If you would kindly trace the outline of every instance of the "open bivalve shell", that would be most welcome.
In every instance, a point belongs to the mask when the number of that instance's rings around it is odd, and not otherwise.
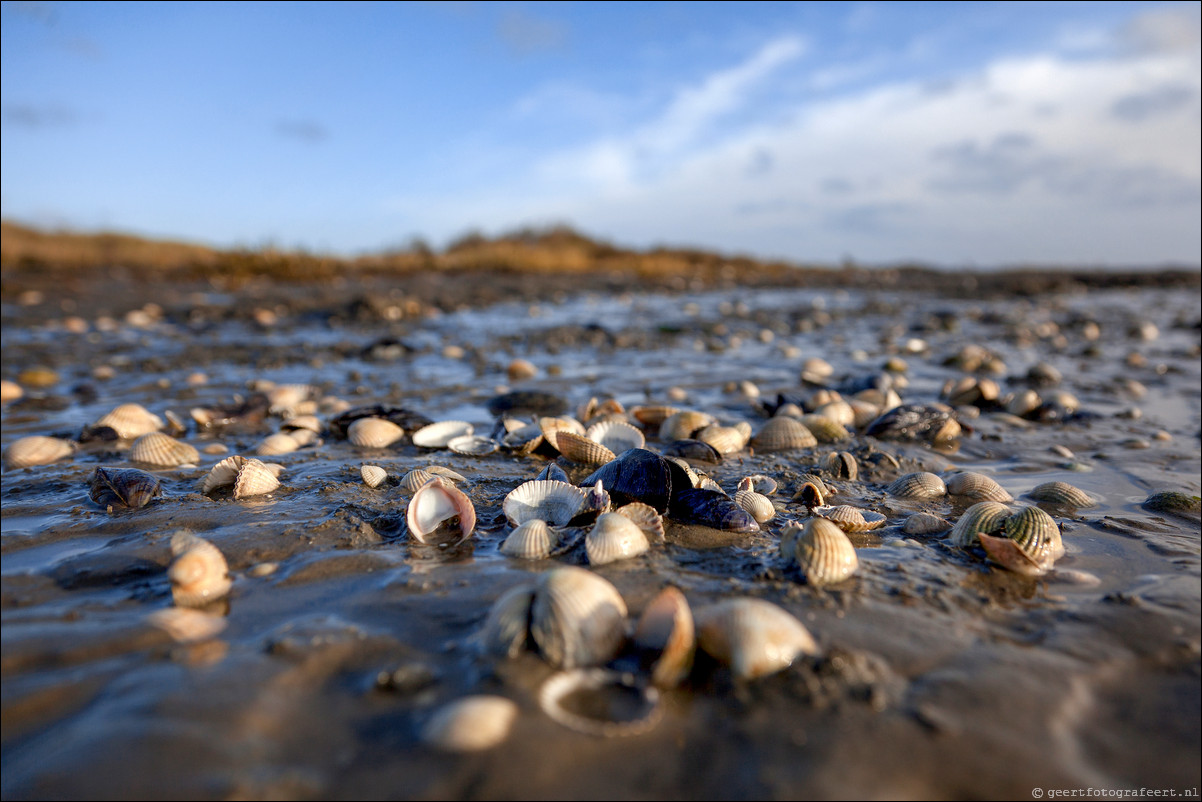
[[[283,466],[264,463],[259,460],[238,455],[232,455],[216,464],[202,482],[202,493],[207,494],[221,487],[233,485],[233,497],[237,499],[269,493],[281,486],[278,477],[283,470]]]
[[[801,654],[818,654],[819,650],[816,642],[801,622],[781,608],[769,602],[752,598],[737,598],[699,608],[695,613],[698,646],[715,659],[729,665],[735,677],[742,680],[758,678],[785,669]]]
[[[454,437],[448,441],[447,448],[457,454],[468,456],[483,456],[496,452],[500,446],[499,442],[488,437],[470,434]]]
[[[503,511],[510,524],[517,527],[529,520],[538,518],[553,526],[566,526],[582,508],[586,497],[585,491],[570,484],[554,480],[535,480],[521,484],[508,494],[503,503]]]
[[[614,454],[619,455],[632,448],[643,448],[645,444],[645,437],[641,431],[628,423],[611,420],[605,420],[589,426],[586,434],[591,439],[601,444]]]
[[[553,569],[541,575],[536,586],[530,617],[530,634],[545,660],[555,667],[565,669],[602,665],[616,656],[625,641],[627,608],[616,588],[605,579],[585,569],[568,566]]]
[[[232,584],[228,572],[228,566],[223,555],[213,544],[186,531],[179,531],[172,536],[171,549],[175,558],[168,569],[173,598],[176,605],[184,607],[200,607],[222,598],[228,594]]]
[[[819,506],[809,510],[813,515],[830,521],[846,532],[856,532],[873,530],[886,524],[887,518],[882,514],[867,510],[863,510],[847,505],[837,506]]]
[[[451,482],[445,478],[436,476],[415,492],[407,507],[406,519],[410,536],[419,542],[428,545],[447,546],[459,543],[471,536],[476,524],[476,513],[470,499]]]
[[[95,470],[89,482],[89,495],[93,501],[105,507],[119,506],[134,509],[143,507],[153,498],[161,494],[161,483],[157,476],[138,469],[107,468],[102,466]]]
[[[567,458],[582,465],[593,466],[603,465],[615,459],[616,455],[610,449],[598,442],[586,436],[577,434],[570,431],[562,430],[556,432],[556,445],[559,451]]]

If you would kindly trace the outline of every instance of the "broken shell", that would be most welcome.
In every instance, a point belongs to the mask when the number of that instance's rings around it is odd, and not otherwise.
[[[1001,503],[1010,503],[1014,498],[992,478],[983,474],[972,472],[962,472],[949,477],[945,482],[948,494],[967,497],[981,501],[993,501]]]
[[[799,421],[791,417],[777,416],[768,420],[750,442],[757,451],[766,453],[786,451],[812,447],[817,445],[817,438]]]
[[[631,520],[640,528],[650,543],[662,543],[664,539],[664,526],[662,516],[651,506],[641,502],[633,502],[617,509],[614,512]]]
[[[361,475],[364,482],[369,488],[375,488],[381,485],[387,478],[387,471],[380,466],[368,465],[361,466]]]
[[[759,523],[765,523],[775,517],[776,511],[770,499],[763,495],[751,490],[738,490],[735,496],[735,502],[746,511]]]
[[[856,532],[873,530],[884,525],[887,520],[886,516],[875,512],[863,510],[847,505],[825,506],[816,507],[810,510],[813,515],[829,520],[846,532]]]
[[[824,464],[825,469],[833,478],[853,481],[857,479],[859,467],[855,457],[848,452],[830,452],[825,459]]]
[[[561,481],[549,480],[535,480],[521,484],[508,494],[503,503],[503,511],[510,524],[517,527],[531,519],[541,519],[553,526],[566,526],[578,513],[585,501],[586,491]]]
[[[488,695],[476,695],[459,699],[439,709],[426,723],[421,732],[421,741],[440,750],[451,752],[471,752],[488,750],[497,746],[507,739],[518,714],[518,707],[514,702],[504,697]]]
[[[929,472],[916,472],[902,476],[889,485],[886,489],[889,494],[900,498],[923,499],[941,498],[947,494],[947,486],[939,476]]]
[[[1060,481],[1054,481],[1041,484],[1033,488],[1028,494],[1033,499],[1057,504],[1068,507],[1093,507],[1097,502],[1090,494],[1068,483]]]
[[[807,521],[796,541],[795,557],[809,584],[820,587],[839,583],[850,577],[858,569],[858,559],[853,545],[841,528],[830,521],[822,518],[815,518]]]
[[[161,484],[158,477],[141,470],[99,467],[94,472],[89,483],[89,497],[100,506],[122,506],[130,508],[142,508],[153,498],[161,494]]]
[[[140,405],[131,403],[120,405],[98,420],[94,425],[97,428],[104,426],[112,428],[121,439],[133,439],[148,433],[157,431],[163,427],[163,420]]]
[[[953,544],[961,548],[966,548],[978,542],[978,537],[980,533],[991,534],[1000,531],[1006,518],[1011,514],[1010,509],[1000,502],[984,501],[973,505],[966,510],[949,533],[949,538]]]
[[[73,454],[76,445],[70,441],[52,437],[35,435],[20,438],[12,442],[4,453],[4,463],[11,468],[22,468],[52,463]]]
[[[530,633],[544,659],[555,667],[567,669],[605,664],[617,654],[625,639],[627,608],[616,588],[605,579],[585,569],[573,567],[559,567],[542,574],[539,578],[531,611]]]
[[[514,558],[531,560],[548,558],[558,542],[557,534],[543,520],[535,518],[528,520],[512,531],[499,548],[500,552]]]
[[[200,607],[224,597],[231,587],[226,560],[219,550],[211,543],[186,531],[179,531],[172,536],[171,550],[175,558],[167,570],[175,605],[186,607]]]
[[[447,444],[448,449],[457,454],[469,456],[484,456],[495,452],[500,448],[500,443],[490,438],[478,435],[463,435],[452,439]]]
[[[559,451],[568,459],[579,464],[590,466],[598,466],[606,464],[616,458],[614,452],[592,439],[569,431],[557,431],[556,436],[556,445]]]
[[[612,420],[604,420],[588,427],[587,436],[607,448],[615,455],[619,455],[632,448],[643,448],[645,444],[645,438],[642,432],[628,423]]]
[[[712,657],[729,665],[737,679],[753,679],[787,668],[801,653],[818,654],[817,644],[806,628],[792,615],[770,602],[752,598],[739,598],[720,602],[698,609],[695,614],[698,645]]]
[[[385,448],[401,440],[404,435],[404,429],[396,424],[382,418],[370,417],[355,419],[347,428],[347,438],[353,445],[366,448]]]
[[[636,646],[651,655],[651,671],[652,681],[656,686],[665,688],[677,685],[687,676],[692,666],[695,648],[695,632],[692,614],[684,595],[679,589],[670,586],[664,588],[648,605],[639,619],[632,639]]]
[[[778,484],[776,480],[769,476],[760,474],[747,477],[740,481],[738,489],[749,489],[764,495],[772,495],[778,490]]]
[[[189,444],[174,438],[169,435],[157,431],[142,435],[133,442],[130,452],[130,459],[135,462],[162,467],[175,467],[186,464],[194,464],[199,462],[200,456],[198,450]]]
[[[640,527],[627,517],[614,513],[605,513],[597,517],[596,522],[585,538],[586,554],[591,565],[602,565],[624,559],[629,559],[645,552],[649,549],[648,539]]]
[[[470,499],[452,483],[443,477],[434,477],[415,492],[406,509],[406,520],[410,536],[419,542],[428,545],[448,546],[461,542],[470,537],[475,528],[476,514]]]
[[[940,516],[930,513],[923,512],[914,514],[907,518],[902,528],[904,533],[910,535],[931,535],[946,531],[951,528],[952,524]]]
[[[411,438],[413,445],[423,448],[446,448],[454,438],[474,434],[474,428],[472,424],[464,421],[440,421],[423,427],[413,432]]]
[[[653,687],[644,687],[632,673],[593,668],[559,672],[546,680],[539,692],[539,706],[551,719],[568,728],[585,734],[603,737],[614,737],[646,733],[657,724],[662,715],[659,705],[659,692]],[[609,699],[619,692],[624,698],[637,693],[638,701],[629,715],[632,705],[624,699],[620,704],[609,703]],[[596,704],[580,703],[579,698],[595,694],[606,697]],[[600,719],[582,711],[605,710],[606,716]],[[576,702],[570,710],[563,702],[569,697],[576,697]],[[612,716],[619,711],[623,714],[620,719]]]
[[[809,510],[825,506],[825,498],[826,492],[825,487],[821,482],[821,480],[804,482],[798,492],[794,497],[794,501],[801,501],[804,506]]]

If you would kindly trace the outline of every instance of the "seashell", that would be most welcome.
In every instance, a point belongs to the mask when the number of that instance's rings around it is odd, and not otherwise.
[[[930,513],[922,512],[909,516],[904,523],[902,529],[905,534],[914,535],[930,535],[944,532],[951,528],[952,524],[940,516]]]
[[[534,560],[547,558],[558,543],[558,535],[542,520],[535,517],[526,521],[511,532],[499,549],[501,553],[520,559]]]
[[[541,519],[553,526],[565,526],[577,515],[585,501],[586,491],[565,482],[550,480],[535,480],[521,484],[507,495],[503,503],[503,511],[510,524],[517,528],[530,519]]]
[[[952,420],[953,410],[944,404],[933,403],[929,404],[907,404],[893,407],[867,425],[864,434],[882,439],[914,439],[933,440],[946,439],[951,432],[948,422]]]
[[[302,430],[311,432],[315,434],[321,434],[323,427],[320,419],[313,415],[299,415],[286,419],[280,429],[289,430]]]
[[[409,492],[415,492],[422,486],[434,478],[434,474],[430,473],[426,468],[418,468],[407,472],[402,478],[400,484],[403,489]]]
[[[840,527],[828,520],[821,518],[812,518],[806,522],[796,540],[794,556],[809,584],[820,587],[842,582],[854,574],[858,567],[858,560],[854,546]]]
[[[992,535],[982,532],[978,534],[979,540],[989,559],[1007,569],[1025,576],[1040,576],[1050,570],[1053,561],[1045,553],[1037,560],[1031,558],[1018,543],[1006,537]]]
[[[875,512],[863,510],[847,505],[837,506],[819,506],[810,510],[811,514],[831,521],[844,531],[851,532],[869,531],[883,526],[887,520],[886,516]]]
[[[669,442],[675,440],[694,439],[694,433],[716,422],[713,416],[703,412],[688,410],[681,410],[671,415],[660,424],[658,436],[661,441]]]
[[[71,455],[75,449],[75,444],[67,440],[45,436],[35,435],[20,438],[12,442],[4,453],[4,464],[11,468],[21,468],[49,464]]]
[[[612,508],[612,500],[608,492],[604,489],[603,482],[599,481],[594,485],[585,489],[585,498],[573,522],[578,524],[581,517],[590,516],[596,517],[597,515],[609,512]]]
[[[559,481],[571,485],[571,481],[567,473],[555,462],[549,462],[539,474],[535,476],[535,480],[548,480]]]
[[[777,407],[772,416],[790,417],[799,419],[806,414],[803,408],[797,404],[793,403],[784,403]]]
[[[982,533],[991,534],[1001,531],[1005,520],[1011,513],[1008,507],[997,501],[984,501],[973,505],[967,509],[953,527],[948,537],[955,546],[966,548],[978,542],[978,535]]]
[[[353,445],[366,448],[385,448],[401,440],[404,435],[404,429],[392,422],[382,418],[370,417],[358,418],[350,423],[346,430],[348,439]]]
[[[685,460],[691,460],[716,464],[722,461],[722,454],[711,445],[700,440],[684,439],[672,441],[663,449],[665,457],[673,457]]]
[[[316,393],[316,388],[306,384],[286,384],[276,386],[266,390],[270,413],[287,417],[291,417],[298,408],[312,396]]]
[[[614,455],[619,455],[632,448],[643,448],[645,444],[645,438],[642,432],[633,426],[625,422],[610,420],[605,420],[589,426],[587,433],[587,437],[599,443],[611,451]]]
[[[765,496],[752,490],[738,490],[734,498],[735,503],[750,514],[757,523],[765,523],[775,516],[776,510],[771,500]]]
[[[709,476],[701,472],[697,472],[694,483],[694,487],[698,489],[705,489],[710,490],[727,495],[724,489],[714,480]]]
[[[519,358],[511,361],[506,368],[507,377],[510,382],[517,382],[533,378],[538,375],[538,368],[528,360]]]
[[[681,411],[678,407],[661,405],[634,406],[629,412],[633,417],[645,426],[658,428],[664,420]]]
[[[169,435],[155,431],[140,436],[131,444],[130,459],[135,462],[162,467],[172,467],[199,462],[200,456],[196,448]]]
[[[831,400],[814,408],[813,413],[802,418],[803,422],[816,436],[820,436],[815,426],[810,424],[813,419],[819,427],[827,424],[817,422],[824,420],[840,428],[831,430],[836,431],[842,429],[845,435],[834,439],[844,439],[848,436],[844,427],[853,425],[855,416],[854,410],[849,402],[841,398]]]
[[[690,488],[673,494],[668,514],[672,519],[688,524],[696,524],[722,530],[743,534],[761,531],[759,525],[753,517],[723,492],[699,488]]]
[[[983,501],[994,501],[1002,503],[1010,503],[1014,498],[992,478],[983,474],[972,472],[961,472],[954,475],[945,480],[948,494],[966,497]]]
[[[406,520],[410,536],[421,543],[443,547],[459,543],[471,536],[476,524],[476,513],[470,499],[450,481],[437,475],[417,490],[407,505]]]
[[[767,453],[786,451],[812,447],[817,445],[817,440],[811,431],[799,421],[790,417],[777,416],[770,419],[751,440],[751,444],[757,451]]]
[[[141,470],[99,467],[93,473],[89,483],[89,496],[96,503],[104,507],[120,506],[130,508],[142,508],[153,498],[161,494],[161,484],[158,477]]]
[[[423,427],[413,432],[410,437],[413,445],[423,448],[446,448],[454,438],[473,434],[474,428],[472,424],[464,421],[440,421]]]
[[[799,419],[820,443],[832,443],[850,439],[852,435],[842,423],[822,414],[804,414]]]
[[[1060,481],[1054,481],[1041,484],[1032,489],[1028,494],[1033,499],[1076,508],[1094,506],[1097,502],[1090,494],[1068,483]]]
[[[904,475],[893,482],[886,489],[889,494],[899,498],[922,499],[928,499],[941,498],[947,494],[947,486],[939,476],[929,472],[917,472]]]
[[[292,452],[300,448],[302,444],[298,438],[287,432],[278,432],[263,439],[255,448],[255,453],[261,456],[276,456]]]
[[[824,460],[825,469],[833,478],[853,481],[858,478],[859,466],[854,456],[845,452],[830,452]]]
[[[644,502],[661,513],[666,511],[674,488],[691,487],[692,483],[688,472],[677,463],[644,449],[631,449],[612,461],[602,466],[581,482],[581,486],[591,486],[599,482],[603,482],[615,505],[620,506],[636,501]]]
[[[875,419],[880,416],[883,410],[881,406],[862,399],[852,398],[848,403],[852,409],[854,417],[852,423],[853,427],[857,429],[862,429],[869,425]]]
[[[454,453],[469,456],[483,456],[496,452],[500,446],[499,442],[487,437],[476,435],[464,435],[451,439],[446,446]]]
[[[6,404],[18,400],[23,397],[24,393],[23,388],[16,382],[6,379],[0,381],[0,404]]]
[[[120,439],[134,439],[148,433],[160,430],[164,424],[162,418],[150,412],[143,406],[131,403],[118,406],[97,421],[93,426],[97,428],[104,426],[112,428],[117,434]]]
[[[521,584],[502,594],[491,607],[480,635],[480,639],[483,650],[488,654],[506,658],[516,658],[525,648],[528,640],[530,615],[536,588],[533,584]]]
[[[227,625],[227,620],[224,616],[215,615],[205,611],[188,608],[173,607],[155,611],[147,616],[147,623],[165,632],[177,643],[193,643],[211,639],[224,630]]]
[[[1154,512],[1172,514],[1183,516],[1197,516],[1202,510],[1202,501],[1198,495],[1192,495],[1176,491],[1162,491],[1149,495],[1142,504],[1144,508]]]
[[[1063,556],[1065,552],[1059,528],[1054,519],[1042,509],[1032,506],[1023,506],[1006,519],[1004,526],[1005,536],[1018,544],[1023,553],[1036,563],[1040,563],[1046,559],[1049,563]]]
[[[753,679],[785,669],[801,654],[818,654],[817,644],[806,628],[792,615],[770,602],[752,598],[736,598],[699,608],[694,615],[698,645],[712,657],[729,665],[737,679]]]
[[[508,738],[518,714],[518,706],[512,701],[504,697],[489,695],[477,695],[461,698],[441,708],[426,722],[421,731],[421,740],[428,745],[443,751],[460,753],[484,751],[498,746]]]
[[[351,425],[358,420],[366,418],[383,419],[405,430],[413,431],[431,423],[430,418],[403,407],[378,404],[347,409],[329,420],[329,430],[337,436],[349,438],[349,430]]]
[[[538,581],[531,610],[530,633],[544,659],[555,667],[566,669],[604,664],[617,655],[625,640],[627,608],[616,588],[603,578],[585,569],[566,566],[553,569],[542,574]]]
[[[633,636],[634,643],[641,650],[651,655],[651,676],[653,684],[662,688],[674,687],[686,677],[691,669],[696,645],[695,629],[692,614],[684,594],[677,588],[668,586],[653,598],[639,618]]]
[[[794,497],[794,501],[801,501],[805,507],[809,510],[825,506],[825,496],[827,492],[820,479],[816,481],[808,481],[804,482],[798,492]]]
[[[738,490],[751,490],[766,495],[772,495],[778,490],[778,482],[773,478],[766,475],[759,474],[746,477],[739,481]]]
[[[662,516],[652,507],[641,502],[634,502],[616,509],[614,512],[631,520],[640,528],[650,543],[662,543],[664,539],[664,526]]]
[[[534,452],[544,441],[542,430],[537,423],[529,423],[509,431],[501,439],[502,446],[513,451],[520,456],[525,456]]]
[[[200,607],[224,597],[230,590],[232,583],[229,577],[226,560],[219,550],[209,542],[186,531],[181,530],[173,535],[171,542],[171,551],[175,558],[167,570],[175,605],[185,607]]]
[[[695,438],[712,446],[720,455],[725,456],[737,453],[746,447],[749,438],[742,431],[732,426],[724,426],[716,424],[712,424],[703,428],[696,433]]]
[[[796,559],[795,554],[796,542],[803,529],[802,525],[794,521],[789,521],[782,530],[778,548],[780,556],[787,561],[792,561]]]
[[[278,488],[280,484],[278,480],[279,471],[272,466],[255,459],[246,459],[238,470],[233,482],[233,498],[237,499],[266,494]]]
[[[386,470],[379,466],[364,464],[361,468],[361,475],[364,482],[369,488],[375,488],[379,486],[386,480],[388,475]]]
[[[813,384],[825,384],[828,379],[833,375],[834,369],[832,365],[823,358],[813,357],[806,360],[803,364],[800,376],[802,381]]]
[[[544,438],[552,447],[559,451],[557,436],[560,431],[566,431],[585,437],[586,430],[581,423],[573,418],[567,417],[540,417],[538,422]]]
[[[558,672],[545,681],[539,691],[539,706],[549,718],[568,728],[584,734],[603,737],[625,736],[646,733],[656,725],[663,715],[659,705],[659,692],[653,687],[645,687],[632,673],[596,668]],[[595,694],[601,697],[597,702],[590,704],[587,697]],[[623,698],[619,705],[609,701],[618,694]],[[629,697],[635,694],[639,697],[637,703],[631,704]],[[574,702],[570,708],[563,703],[570,696]],[[605,711],[602,717],[592,716],[592,711]]]
[[[556,444],[558,449],[565,457],[574,462],[584,465],[602,465],[611,461],[617,457],[614,453],[603,445],[583,435],[579,435],[570,431],[557,431],[556,436]]]
[[[585,538],[586,554],[591,565],[604,565],[618,560],[631,558],[648,551],[650,543],[640,527],[627,517],[614,513],[605,513],[597,517],[596,522]]]

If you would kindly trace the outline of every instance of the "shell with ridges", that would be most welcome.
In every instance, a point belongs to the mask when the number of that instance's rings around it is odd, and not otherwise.
[[[526,521],[511,532],[499,548],[500,552],[514,558],[532,560],[547,558],[558,543],[558,535],[543,520],[535,518]]]
[[[796,540],[794,556],[809,584],[820,587],[841,582],[853,575],[858,567],[858,559],[854,547],[842,529],[830,521],[822,518],[813,518],[806,522]]]
[[[233,498],[238,499],[267,494],[279,487],[278,472],[268,465],[256,459],[247,459],[238,471],[233,484]]]
[[[554,526],[566,526],[578,513],[585,501],[586,491],[561,481],[549,480],[535,480],[521,484],[508,494],[503,503],[503,511],[510,524],[516,527],[533,518],[541,519]]]
[[[189,444],[174,438],[169,435],[157,431],[142,435],[133,442],[130,452],[130,459],[135,462],[162,467],[174,467],[186,464],[196,464],[200,458],[198,450]]]
[[[905,475],[897,479],[886,488],[887,492],[895,497],[915,499],[928,499],[941,498],[947,494],[947,486],[939,476],[929,472],[913,472]]]
[[[443,751],[452,752],[476,752],[494,748],[507,739],[518,714],[518,706],[512,701],[504,697],[489,695],[475,695],[461,698],[439,709],[426,723],[421,732],[422,742]]]
[[[1000,502],[984,501],[969,507],[956,523],[949,534],[949,538],[955,546],[966,548],[978,542],[978,537],[980,533],[990,534],[1000,531],[1006,518],[1011,514],[1010,509]]]
[[[845,531],[855,532],[872,530],[883,526],[887,520],[886,516],[879,513],[859,509],[849,505],[825,506],[816,507],[810,510],[811,514],[832,522]]]
[[[436,476],[415,492],[406,509],[406,520],[410,536],[423,544],[444,546],[461,542],[471,536],[476,524],[476,513],[470,499],[449,480]]]
[[[954,475],[945,480],[948,494],[968,497],[982,501],[993,501],[1001,503],[1010,503],[1014,498],[993,479],[987,475],[973,472],[961,472]]]
[[[75,445],[72,441],[46,436],[35,435],[20,438],[12,442],[4,453],[4,463],[11,468],[22,468],[53,463],[74,453]]]
[[[668,585],[647,606],[639,619],[632,638],[638,648],[653,655],[651,674],[653,683],[661,688],[674,687],[688,675],[693,661],[696,639],[692,614],[684,594],[677,588]]]
[[[847,451],[829,452],[824,461],[824,468],[833,478],[854,481],[858,478],[859,466],[855,457]]]
[[[685,439],[693,439],[694,433],[714,423],[715,419],[707,413],[691,410],[681,410],[671,415],[660,424],[658,436],[661,441],[667,442]]]
[[[429,424],[413,432],[410,437],[413,445],[423,448],[446,448],[451,440],[457,437],[474,434],[474,428],[471,423],[464,421],[442,421]]]
[[[387,471],[383,468],[379,466],[364,464],[361,468],[361,476],[365,484],[371,488],[375,488],[381,485],[387,478]]]
[[[500,447],[500,443],[488,437],[477,435],[461,435],[450,440],[447,444],[447,448],[457,454],[468,456],[483,456],[496,452]]]
[[[554,417],[546,416],[539,418],[538,423],[546,442],[559,452],[558,439],[558,432],[565,431],[581,436],[585,436],[586,431],[583,425],[573,417]]]
[[[89,497],[100,506],[122,506],[133,509],[143,507],[153,498],[161,494],[161,484],[158,476],[136,469],[129,469],[97,467],[89,482]]]
[[[588,427],[587,432],[588,437],[604,446],[616,455],[620,454],[632,448],[643,448],[645,444],[645,438],[642,432],[627,422],[612,420],[603,420]]]
[[[802,623],[783,609],[769,602],[752,598],[738,598],[720,602],[698,609],[694,616],[699,647],[714,658],[729,665],[737,679],[752,679],[780,671],[787,667],[801,654],[818,654],[817,644]]]
[[[148,433],[157,431],[163,427],[164,423],[162,419],[139,404],[130,403],[118,406],[104,416],[95,423],[96,427],[106,426],[112,428],[121,439],[134,439]]]
[[[660,426],[664,420],[681,411],[679,407],[660,405],[645,405],[633,407],[629,413],[637,420],[645,426],[654,427]]]
[[[1006,519],[1004,529],[1005,536],[1016,542],[1020,548],[1033,562],[1040,563],[1046,558],[1051,561],[1058,559],[1064,555],[1065,551],[1058,525],[1050,515],[1038,507],[1023,506]]]
[[[745,477],[739,482],[738,489],[746,489],[753,490],[764,495],[772,495],[778,490],[778,482],[773,478],[769,476],[760,474]]]
[[[228,574],[228,566],[223,555],[213,544],[186,531],[179,531],[172,536],[171,550],[175,558],[167,570],[175,605],[186,607],[199,607],[224,597],[230,590],[232,583]]]
[[[930,535],[944,532],[951,528],[952,524],[940,516],[926,512],[921,512],[909,516],[904,523],[902,529],[905,534],[912,535]]]
[[[591,466],[597,466],[605,464],[615,459],[616,455],[609,449],[600,443],[585,436],[569,431],[557,431],[556,436],[556,444],[559,451],[568,459],[579,464]]]
[[[602,513],[585,537],[586,554],[591,565],[603,565],[620,560],[634,557],[647,551],[650,545],[645,534],[637,524],[625,516],[614,513]]]
[[[353,445],[366,448],[385,448],[401,440],[404,435],[404,429],[396,424],[382,418],[366,417],[353,421],[347,428],[347,438]]]
[[[717,424],[711,424],[698,431],[694,438],[712,446],[723,456],[727,456],[738,453],[747,445],[748,438],[742,431],[732,426],[725,426]]]
[[[817,440],[807,427],[799,421],[791,417],[777,416],[769,419],[749,443],[758,451],[767,453],[809,448],[817,445]]]
[[[640,528],[650,543],[662,543],[664,539],[664,526],[662,516],[651,506],[641,502],[633,502],[616,509],[614,512],[631,520]]]
[[[775,507],[770,499],[763,495],[752,490],[738,490],[734,498],[736,503],[746,511],[759,523],[765,523],[774,517],[776,513]]]
[[[814,413],[801,416],[800,420],[811,432],[818,442],[825,443],[837,442],[851,438],[851,434],[845,427],[845,423],[833,419],[827,415]]]
[[[1091,507],[1097,503],[1092,495],[1068,483],[1060,481],[1053,481],[1038,485],[1028,492],[1029,497],[1038,501],[1044,501],[1068,507]]]
[[[604,664],[617,655],[625,640],[627,608],[616,588],[605,579],[582,568],[566,566],[553,569],[542,574],[538,580],[531,612],[530,633],[544,659],[555,667],[566,669]]]

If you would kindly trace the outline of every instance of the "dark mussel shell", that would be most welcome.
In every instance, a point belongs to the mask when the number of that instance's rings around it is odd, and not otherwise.
[[[330,420],[329,425],[331,432],[339,438],[346,439],[349,426],[357,420],[363,418],[373,417],[385,419],[402,428],[408,433],[434,422],[424,415],[402,407],[390,405],[377,404],[350,409]]]
[[[748,533],[760,531],[759,525],[750,514],[736,504],[734,500],[720,491],[696,488],[691,488],[674,493],[667,516],[681,523],[702,525],[721,530],[739,533]]]
[[[513,417],[522,417],[526,416],[541,417],[547,416],[552,417],[561,415],[568,411],[569,405],[566,399],[553,394],[536,391],[515,391],[493,397],[486,404],[489,413],[495,417],[506,415]]]
[[[627,451],[617,458],[604,465],[580,483],[581,487],[593,486],[600,480],[611,497],[614,506],[621,506],[636,501],[646,503],[662,514],[667,510],[674,487],[691,488],[691,483],[684,469],[648,450],[635,448]]]
[[[567,473],[556,463],[550,462],[544,468],[535,478],[537,480],[550,480],[561,481],[567,484],[571,484],[571,481]]]
[[[161,494],[161,483],[158,477],[142,470],[98,467],[94,472],[90,480],[90,499],[102,506],[121,506],[134,509],[143,507],[153,498]]]
[[[687,439],[681,439],[669,443],[664,449],[664,455],[678,457],[688,460],[692,460],[714,464],[722,462],[722,454],[710,444],[699,440]]]
[[[864,434],[882,439],[904,440],[909,439],[932,439],[953,415],[953,410],[948,406],[937,403],[928,404],[903,404],[886,412],[871,422],[865,430]]]

